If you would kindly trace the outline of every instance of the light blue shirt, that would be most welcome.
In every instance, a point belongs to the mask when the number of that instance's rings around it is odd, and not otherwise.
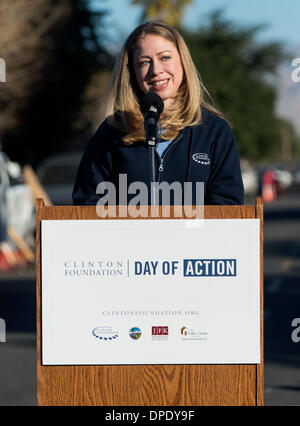
[[[173,140],[168,140],[166,141],[165,140],[158,142],[156,145],[156,150],[158,153],[160,157],[162,157],[167,148],[170,144],[172,141]]]

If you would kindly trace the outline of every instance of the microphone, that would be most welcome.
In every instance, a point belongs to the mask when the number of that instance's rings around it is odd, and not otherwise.
[[[162,98],[157,94],[153,92],[148,92],[143,98],[140,105],[141,111],[144,116],[144,124],[146,135],[146,142],[151,146],[156,144],[158,136],[158,124],[159,118],[164,108],[164,104]]]
[[[144,124],[146,136],[146,142],[148,143],[149,157],[149,168],[151,195],[151,205],[156,205],[158,199],[154,183],[156,182],[156,175],[155,168],[156,170],[155,153],[155,147],[158,137],[158,124],[159,118],[164,108],[164,104],[162,98],[157,94],[152,92],[148,92],[143,98],[140,105],[141,111],[144,116]]]

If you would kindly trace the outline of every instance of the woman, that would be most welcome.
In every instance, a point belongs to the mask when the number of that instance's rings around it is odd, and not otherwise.
[[[83,156],[78,172],[73,192],[74,205],[96,205],[101,195],[96,193],[98,184],[105,181],[113,183],[118,191],[120,175],[127,175],[127,187],[134,182],[144,182],[150,192],[148,148],[145,141],[144,118],[140,110],[140,103],[146,93],[155,92],[164,100],[164,110],[160,118],[161,129],[156,158],[157,182],[179,182],[183,188],[185,182],[204,182],[204,203],[212,205],[217,204],[243,204],[243,186],[235,137],[221,113],[204,100],[204,96],[207,92],[201,82],[185,42],[177,31],[163,23],[153,21],[137,27],[130,35],[126,41],[114,71],[110,93],[107,105],[107,116],[91,140]],[[197,194],[193,185],[192,204],[196,204]],[[122,204],[123,196],[116,199],[116,204]],[[126,197],[128,202],[133,198],[132,194]]]

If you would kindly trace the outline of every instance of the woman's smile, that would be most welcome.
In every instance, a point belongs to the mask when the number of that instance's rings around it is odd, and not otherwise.
[[[149,83],[148,83],[154,90],[155,91],[159,91],[167,87],[169,80],[170,79],[165,79],[163,80],[159,80],[153,81]]]

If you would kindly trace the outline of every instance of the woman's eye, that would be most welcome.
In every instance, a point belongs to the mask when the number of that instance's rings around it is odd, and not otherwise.
[[[148,64],[151,62],[149,60],[145,60],[140,62],[139,61],[139,66],[143,66]]]
[[[166,60],[170,59],[170,56],[163,56],[161,59],[165,61]]]

